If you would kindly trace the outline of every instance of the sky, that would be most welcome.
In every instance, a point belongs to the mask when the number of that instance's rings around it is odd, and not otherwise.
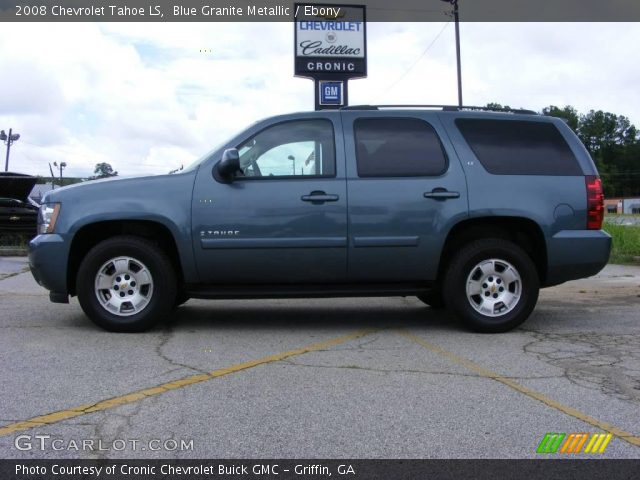
[[[68,23],[4,24],[0,30],[0,129],[11,129],[22,136],[11,148],[9,171],[49,176],[49,163],[66,161],[65,176],[89,177],[97,163],[109,162],[120,175],[160,174],[185,166],[257,120],[280,113],[313,110],[313,81],[293,77],[293,24],[287,23]],[[640,64],[637,60],[640,31],[638,23],[461,23],[462,74],[464,105],[484,105],[489,102],[537,110],[549,105],[573,105],[580,112],[600,109],[629,117],[636,126],[640,126]],[[446,20],[441,23],[368,23],[368,78],[349,81],[350,104],[457,104],[454,25]]]

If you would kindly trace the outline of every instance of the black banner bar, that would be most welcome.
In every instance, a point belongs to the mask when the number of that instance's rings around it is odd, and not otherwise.
[[[440,479],[449,480],[490,480],[537,480],[604,479],[611,480],[636,478],[640,469],[640,460],[576,460],[567,458],[555,459],[527,460],[334,460],[316,459],[294,460],[289,459],[183,460],[0,460],[0,479],[5,480],[155,480],[200,480],[213,479],[300,480],[311,479],[414,480]]]
[[[0,21],[31,22],[91,22],[95,21],[140,22],[292,22],[295,14],[294,0],[228,0],[224,2],[199,0],[0,0]],[[467,22],[640,22],[640,3],[636,0],[459,0],[460,21]],[[367,6],[367,22],[443,22],[451,19],[452,7],[449,3],[438,0],[357,0],[352,3]],[[319,2],[310,1],[307,5],[339,3],[323,0]]]

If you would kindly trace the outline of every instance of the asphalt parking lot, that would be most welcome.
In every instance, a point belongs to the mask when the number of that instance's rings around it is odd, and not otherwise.
[[[499,335],[472,334],[458,327],[446,314],[426,307],[414,298],[330,299],[326,300],[190,301],[178,309],[169,324],[145,334],[112,334],[96,328],[84,316],[74,298],[69,305],[49,304],[47,292],[35,284],[22,259],[0,258],[0,343],[2,399],[0,407],[0,458],[535,458],[538,445],[547,432],[608,432],[614,434],[604,454],[580,454],[583,458],[640,458],[640,267],[609,266],[598,276],[542,291],[537,309],[522,329]]]

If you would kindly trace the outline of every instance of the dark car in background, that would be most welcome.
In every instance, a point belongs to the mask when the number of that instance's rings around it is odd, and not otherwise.
[[[37,234],[37,224],[38,206],[31,203],[28,197],[33,187],[37,181],[38,178],[28,175],[10,172],[2,172],[0,175],[0,233],[3,237],[12,236],[31,238]]]

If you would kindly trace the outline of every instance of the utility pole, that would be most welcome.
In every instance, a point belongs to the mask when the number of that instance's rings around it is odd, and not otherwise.
[[[47,164],[49,165],[51,175],[52,183],[51,181],[52,189],[52,190],[55,189],[55,176],[52,168],[51,163]]]
[[[441,0],[443,1],[452,5],[453,5],[453,11],[455,26],[456,53],[457,65],[457,73],[458,95],[458,106],[462,107],[463,104],[462,95],[461,63],[460,42],[459,17],[459,13],[458,0]]]
[[[458,99],[459,107],[463,107],[462,92],[461,65],[460,38],[459,21],[459,17],[458,0],[453,0],[454,10],[455,31],[456,41],[457,72],[458,90]]]
[[[5,173],[8,169],[10,150],[11,145],[20,138],[20,134],[13,134],[11,127],[8,136],[3,129],[0,132],[0,140],[4,141],[7,146],[5,165]]]

